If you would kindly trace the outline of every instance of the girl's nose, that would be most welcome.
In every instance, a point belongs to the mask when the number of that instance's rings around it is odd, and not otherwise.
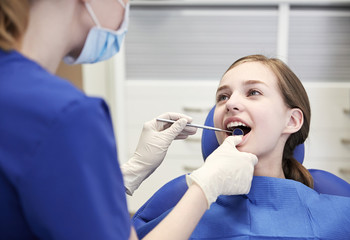
[[[243,110],[244,108],[243,100],[241,95],[238,93],[233,93],[230,97],[228,101],[226,103],[226,107],[228,112],[238,112]]]

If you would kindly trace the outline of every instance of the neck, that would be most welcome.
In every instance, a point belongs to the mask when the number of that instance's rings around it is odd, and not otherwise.
[[[254,176],[265,176],[270,177],[281,178],[285,179],[285,177],[282,166],[283,152],[286,142],[289,136],[290,135],[283,134],[275,145],[273,146],[271,151],[267,151],[257,156],[258,158],[258,162],[255,167],[254,170]]]
[[[20,50],[22,54],[36,62],[40,64],[43,68],[47,69],[50,73],[55,73],[62,58],[64,53],[64,47],[58,42],[56,40],[50,41],[49,34],[47,30],[48,35],[44,35],[40,34],[44,31],[36,31],[32,29],[28,29],[21,47]],[[32,39],[37,39],[37,41],[30,40]]]
[[[280,178],[285,178],[285,177],[282,166],[282,157],[283,151],[276,151],[264,156],[258,156],[258,162],[255,167],[254,170],[254,176],[264,176]]]
[[[285,176],[281,164],[277,165],[273,163],[259,160],[259,162],[255,167],[254,172],[254,176],[263,176],[279,178],[285,178]]]
[[[35,61],[50,72],[55,73],[63,57],[69,52],[72,47],[72,39],[77,38],[74,34],[74,21],[72,17],[74,14],[74,6],[67,3],[75,1],[63,1],[67,5],[65,6],[58,0],[56,5],[51,1],[38,1],[31,6],[29,24],[21,45],[20,52],[27,57]]]

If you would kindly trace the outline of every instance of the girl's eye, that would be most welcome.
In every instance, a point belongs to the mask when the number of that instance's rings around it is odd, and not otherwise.
[[[252,89],[248,91],[248,96],[254,96],[261,95],[261,94],[258,90]]]
[[[221,94],[217,96],[217,102],[225,101],[229,99],[229,96],[224,94]]]

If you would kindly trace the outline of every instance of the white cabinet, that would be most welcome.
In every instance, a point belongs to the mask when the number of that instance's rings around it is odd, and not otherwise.
[[[149,81],[128,81],[126,85],[126,124],[128,131],[127,139],[128,145],[128,153],[133,154],[144,122],[152,119],[165,112],[178,112],[193,116],[193,122],[201,124],[204,123],[205,118],[210,109],[215,105],[215,93],[218,82],[208,81],[200,84],[196,81],[157,81],[153,82]],[[192,145],[198,145],[200,138],[201,130],[198,130],[196,134],[185,141],[181,141],[168,151],[175,156],[199,156],[192,149]]]
[[[313,86],[306,87],[310,101],[311,107],[311,125],[309,137],[306,143],[306,154],[304,164],[307,168],[323,169],[331,172],[350,182],[350,115],[347,111],[350,107],[350,84],[345,84],[335,87],[331,85],[324,87],[316,87],[321,84],[312,84]]]

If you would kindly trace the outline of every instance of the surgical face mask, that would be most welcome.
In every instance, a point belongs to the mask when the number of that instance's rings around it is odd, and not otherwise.
[[[104,28],[102,28],[93,11],[89,3],[85,2],[85,5],[88,11],[96,25],[90,30],[86,40],[83,48],[80,54],[76,59],[71,56],[67,56],[63,59],[65,63],[70,64],[95,63],[108,59],[112,57],[119,52],[122,43],[124,38],[127,31],[129,16],[129,2],[126,6],[122,1],[123,0],[118,0],[122,5],[125,9],[124,18],[121,24],[119,30],[115,31]]]

